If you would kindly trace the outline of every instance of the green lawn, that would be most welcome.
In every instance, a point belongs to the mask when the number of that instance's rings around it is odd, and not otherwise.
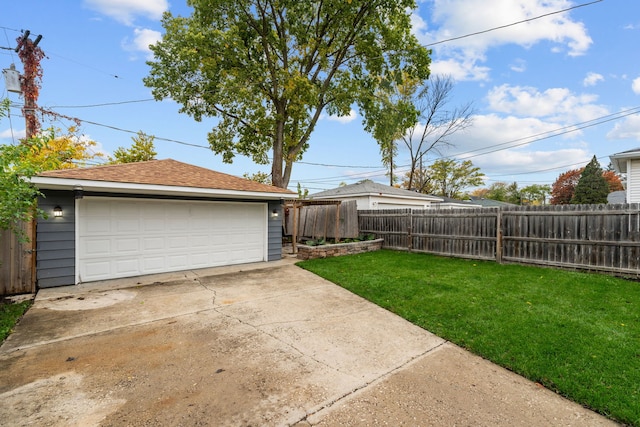
[[[0,299],[0,343],[2,343],[11,332],[18,319],[23,315],[31,304],[31,300],[18,303],[11,303]]]
[[[640,426],[640,283],[608,276],[518,265],[501,265],[496,263],[383,250],[359,255],[305,261],[297,264],[395,313],[437,335],[547,387],[583,405],[623,423]]]

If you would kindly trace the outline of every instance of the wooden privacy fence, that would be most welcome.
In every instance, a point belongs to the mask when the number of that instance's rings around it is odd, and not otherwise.
[[[303,200],[285,204],[287,211],[284,223],[285,231],[285,235],[295,235],[300,238],[335,238],[337,232],[338,238],[355,238],[359,236],[358,223],[358,214],[356,201],[315,201],[311,200],[307,201]],[[294,209],[298,209],[297,218],[294,218]],[[297,225],[297,231],[293,231]]]
[[[35,223],[28,223],[22,225],[24,231],[30,240],[30,243],[21,243],[11,231],[5,230],[0,230],[0,296],[30,293],[35,292],[35,258],[33,248],[33,244],[35,237]]]
[[[423,252],[459,257],[592,270],[625,275],[640,275],[640,204],[627,204],[623,205],[575,205],[441,210],[373,210],[359,211],[359,224],[361,233],[373,233],[385,239],[384,247],[393,249]]]

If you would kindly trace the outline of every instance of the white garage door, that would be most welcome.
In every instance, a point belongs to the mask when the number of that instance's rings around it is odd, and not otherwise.
[[[146,199],[123,199],[86,197],[78,201],[77,226],[78,281],[83,282],[208,267],[263,261],[267,260],[267,243],[266,204],[260,203],[165,201]]]

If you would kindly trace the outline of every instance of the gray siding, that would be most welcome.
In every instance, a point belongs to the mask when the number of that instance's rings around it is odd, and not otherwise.
[[[75,202],[73,192],[69,191],[45,191],[43,192],[46,197],[38,199],[38,206],[48,215],[48,219],[39,219],[37,223],[36,248],[37,282],[38,288],[43,288],[68,285],[73,285],[75,281]],[[63,211],[63,216],[59,218],[53,217],[53,210],[55,206],[60,206]]]
[[[284,215],[281,201],[270,201],[268,205],[268,257],[267,261],[274,261],[282,259],[282,219]],[[271,213],[275,210],[278,212],[278,216],[274,218]]]

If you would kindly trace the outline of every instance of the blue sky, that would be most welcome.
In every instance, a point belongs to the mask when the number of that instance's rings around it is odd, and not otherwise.
[[[454,146],[443,154],[460,160],[469,159],[486,174],[486,186],[498,181],[517,182],[521,185],[552,184],[561,172],[586,165],[594,154],[605,168],[611,154],[640,147],[640,61],[637,53],[640,39],[640,2],[632,0],[605,0],[490,32],[432,45],[432,74],[451,75],[456,82],[451,107],[473,101],[475,111],[472,127],[450,139]],[[233,164],[226,164],[207,147],[206,134],[214,124],[211,118],[200,123],[178,112],[179,106],[170,100],[156,102],[141,81],[150,71],[145,61],[151,58],[147,46],[162,36],[160,21],[163,10],[186,16],[191,13],[184,0],[67,0],[63,2],[33,0],[26,2],[4,2],[0,19],[0,47],[14,47],[21,30],[31,30],[32,38],[41,33],[40,46],[48,57],[43,61],[44,77],[38,105],[82,121],[81,132],[98,143],[103,151],[111,154],[118,146],[131,146],[131,137],[139,130],[156,137],[157,158],[170,158],[235,175],[271,170],[268,165],[256,165],[249,159],[237,155]],[[294,190],[298,182],[311,193],[367,178],[387,183],[376,142],[362,129],[361,116],[355,110],[350,117],[322,117],[302,161],[294,166],[290,187]],[[556,0],[421,0],[413,14],[414,32],[425,45],[537,17],[591,2]],[[11,117],[0,120],[0,143],[10,144],[24,135],[24,121],[19,108],[12,108]],[[0,49],[0,68],[8,68],[12,62],[22,69],[18,56],[10,49]],[[8,93],[0,79],[0,98],[8,97],[17,105],[23,101],[17,94]],[[410,159],[401,145],[396,162],[402,168]],[[72,122],[61,119],[44,124],[66,129]]]

